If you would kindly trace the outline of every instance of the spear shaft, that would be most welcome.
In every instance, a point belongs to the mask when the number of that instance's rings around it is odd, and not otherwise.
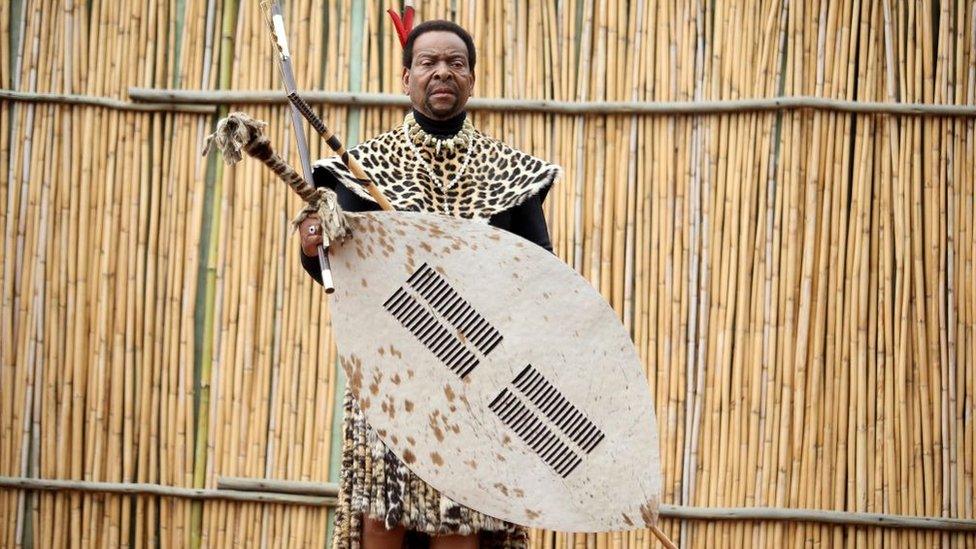
[[[297,93],[297,87],[294,76],[291,59],[285,32],[283,13],[277,0],[269,2],[262,2],[262,6],[268,15],[273,40],[279,52],[279,63],[286,95]],[[290,104],[292,123],[303,173],[307,182],[312,182],[312,171],[309,150],[305,134],[302,128],[302,117],[298,109],[294,104]],[[322,275],[323,287],[327,293],[332,293],[334,288],[327,251],[324,246],[318,246],[318,257]]]
[[[331,149],[338,154],[355,179],[366,189],[383,211],[393,211],[392,207],[388,200],[370,179],[356,158],[349,153],[339,138],[314,112],[308,104],[296,92],[287,94],[292,106],[305,118],[326,142]]]

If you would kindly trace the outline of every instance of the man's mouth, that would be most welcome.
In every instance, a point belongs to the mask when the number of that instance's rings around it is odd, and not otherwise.
[[[453,96],[456,94],[453,90],[446,88],[440,88],[432,91],[430,95],[431,97],[444,96]]]

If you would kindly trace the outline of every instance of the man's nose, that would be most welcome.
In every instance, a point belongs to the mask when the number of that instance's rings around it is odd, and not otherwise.
[[[441,62],[436,64],[434,69],[433,76],[436,78],[441,79],[452,78],[453,74],[450,69],[450,68],[446,62]]]

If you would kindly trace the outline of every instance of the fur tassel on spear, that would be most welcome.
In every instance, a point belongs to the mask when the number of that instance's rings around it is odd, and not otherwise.
[[[308,204],[291,223],[294,229],[311,214],[317,214],[323,226],[323,240],[325,245],[333,241],[340,241],[349,235],[349,227],[344,214],[339,207],[336,195],[331,189],[317,188],[307,182],[303,177],[272,149],[270,141],[263,133],[267,123],[254,119],[242,112],[234,112],[218,122],[215,132],[206,138],[203,154],[205,157],[214,147],[221,152],[227,165],[234,165],[242,159],[242,151],[259,160],[267,166]]]

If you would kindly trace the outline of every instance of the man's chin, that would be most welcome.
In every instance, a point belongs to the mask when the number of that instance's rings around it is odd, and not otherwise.
[[[440,104],[432,104],[428,103],[427,107],[433,119],[447,119],[456,116],[460,111],[457,102],[452,102],[448,105]]]

